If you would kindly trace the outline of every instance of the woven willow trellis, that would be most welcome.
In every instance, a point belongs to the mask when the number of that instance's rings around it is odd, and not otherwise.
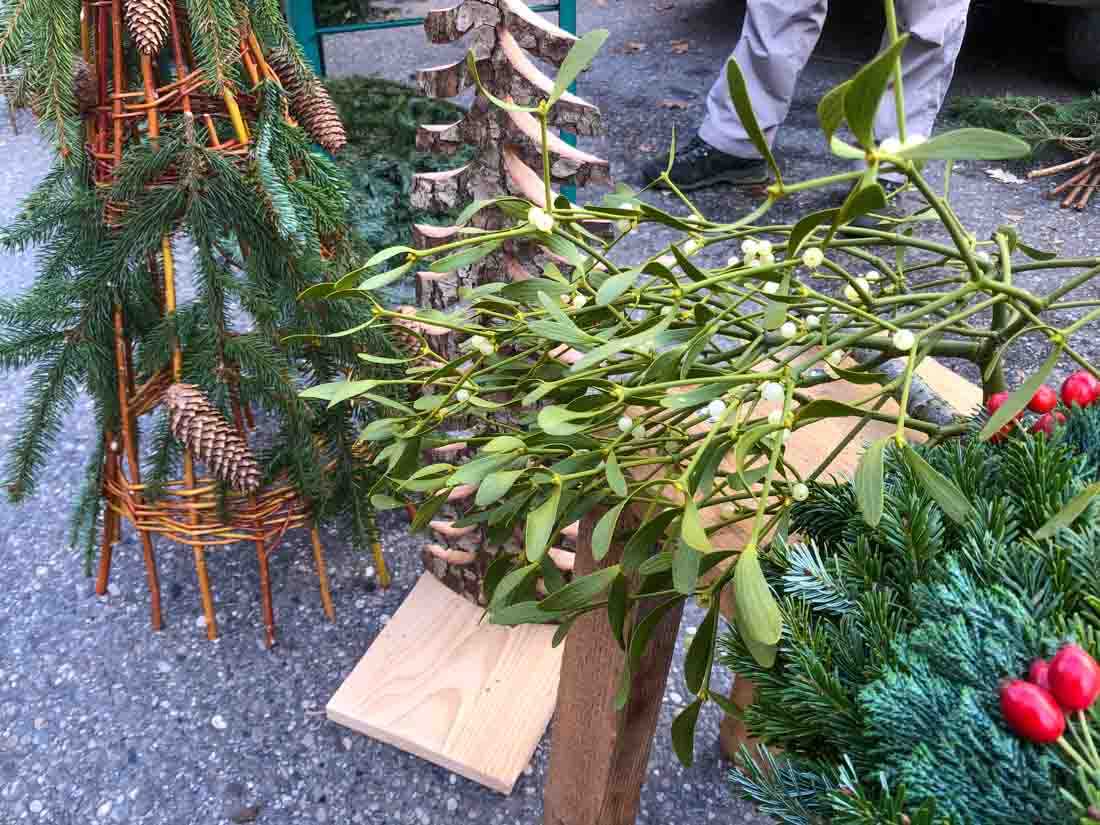
[[[334,616],[323,549],[309,502],[287,478],[279,477],[261,488],[259,467],[249,451],[248,436],[254,425],[249,407],[241,402],[236,375],[228,367],[223,374],[232,402],[232,422],[225,420],[196,387],[181,383],[185,354],[176,340],[170,366],[135,387],[132,346],[121,304],[114,305],[114,349],[118,380],[119,430],[107,433],[102,484],[107,505],[96,590],[105,594],[122,518],[132,523],[142,542],[154,629],[162,626],[159,582],[153,540],[156,534],[193,549],[208,638],[217,638],[218,628],[206,558],[207,548],[251,541],[257,553],[267,645],[274,643],[275,624],[268,561],[288,529],[309,528],[324,610],[331,620]],[[190,139],[202,142],[235,164],[243,165],[251,152],[260,104],[257,95],[235,90],[229,82],[214,83],[196,64],[183,10],[168,0],[130,0],[124,18],[131,36],[124,44],[122,0],[85,0],[81,24],[83,64],[78,63],[74,80],[96,187],[107,196],[116,182],[116,172],[130,147],[144,140],[156,147],[165,117],[182,117]],[[137,419],[163,405],[170,409],[173,434],[183,443],[182,476],[152,490],[142,480]],[[310,86],[308,102],[301,81],[287,89],[287,120],[294,111],[315,140],[333,151],[342,145],[345,137],[334,108],[319,85]],[[236,55],[253,90],[264,80],[283,86],[254,33],[246,28],[238,36]],[[163,236],[158,259],[150,261],[166,316],[177,311],[176,271],[171,236]],[[104,213],[109,228],[120,226],[129,204],[108,200]],[[141,88],[127,89],[128,58],[140,61]],[[178,182],[179,171],[171,166],[148,186],[169,188]],[[386,570],[376,545],[376,562],[383,578]],[[197,472],[196,459],[205,466],[206,474]],[[241,240],[241,255],[248,256],[247,245]],[[158,84],[158,74],[173,79]]]

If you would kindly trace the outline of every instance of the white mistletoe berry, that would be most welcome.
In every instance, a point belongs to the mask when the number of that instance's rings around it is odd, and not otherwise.
[[[805,483],[797,482],[791,487],[791,497],[796,501],[805,501],[809,496],[809,488]]]
[[[772,241],[762,239],[757,242],[757,251],[759,255],[764,256],[771,255],[773,251]]]
[[[633,419],[629,416],[624,415],[618,419],[617,425],[619,430],[624,433],[628,433],[633,429],[634,425]]]
[[[797,333],[797,325],[791,321],[786,321],[780,328],[780,335],[785,339],[791,339],[795,337]]]
[[[727,406],[721,399],[714,399],[706,406],[708,417],[714,420],[718,420],[726,412]]]
[[[810,269],[816,269],[824,262],[824,255],[821,249],[817,247],[810,247],[804,251],[802,258],[803,264]]]
[[[826,355],[826,361],[833,366],[839,366],[843,361],[845,357],[845,353],[840,350],[834,350]]]
[[[770,412],[767,418],[769,424],[773,426],[777,426],[782,423],[784,416],[783,410],[779,409]]]
[[[817,329],[820,325],[820,317],[815,314],[808,314],[805,319],[806,326],[811,329]]]
[[[666,254],[657,258],[657,262],[668,268],[676,267],[677,261],[674,255]]]
[[[702,242],[696,239],[692,238],[684,242],[682,249],[685,255],[691,255],[698,251],[702,248]]]
[[[465,389],[461,389],[456,393],[455,397],[458,402],[464,403],[470,399],[471,393]]]
[[[759,244],[754,238],[748,238],[741,242],[740,248],[743,254],[747,257],[753,257],[759,252]]]
[[[775,255],[770,251],[766,252],[760,252],[757,257],[760,262],[765,265],[775,264]]]
[[[726,263],[727,267],[732,268],[739,266],[741,262],[737,255],[733,255],[728,258]]]
[[[765,283],[763,287],[763,291],[768,294],[777,294],[780,285],[776,282],[770,281]]]
[[[572,301],[572,306],[577,309],[581,309],[586,305],[588,301],[588,297],[583,294],[577,294]]]
[[[902,146],[903,150],[914,148],[928,141],[928,136],[918,133],[914,133],[909,135],[908,135]]]
[[[902,150],[903,145],[899,138],[894,135],[883,140],[879,147],[881,153],[888,154],[897,154]]]
[[[892,341],[895,348],[903,352],[911,349],[915,343],[915,335],[910,331],[906,329],[900,329],[893,334]]]
[[[784,386],[776,382],[764,382],[760,389],[761,397],[764,401],[773,402],[781,401],[785,396]]]
[[[533,206],[528,210],[527,221],[542,233],[549,233],[553,230],[555,223],[554,218],[543,209],[537,206]]]

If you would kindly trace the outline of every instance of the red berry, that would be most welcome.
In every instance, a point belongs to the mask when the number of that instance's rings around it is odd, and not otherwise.
[[[1100,692],[1100,665],[1082,648],[1072,643],[1062,647],[1051,661],[1048,675],[1051,692],[1065,711],[1083,710],[1090,707]]]
[[[1028,681],[1046,690],[1049,690],[1049,662],[1042,659],[1035,659],[1030,665],[1028,673]]]
[[[1060,738],[1065,728],[1065,718],[1061,709],[1050,692],[1032,683],[1021,680],[1012,680],[1002,684],[1000,691],[1000,707],[1006,723],[1013,732],[1022,737],[1036,743],[1050,743]]]
[[[1030,429],[1030,433],[1037,434],[1041,433],[1047,436],[1052,436],[1056,427],[1060,426],[1065,423],[1066,419],[1065,415],[1058,411],[1044,413],[1040,418],[1036,420]]]
[[[1100,394],[1100,383],[1087,371],[1081,370],[1070,375],[1063,383],[1061,389],[1061,400],[1067,407],[1071,407],[1075,404],[1082,407],[1086,407],[1092,404]]]
[[[990,414],[995,413],[1004,403],[1009,397],[1009,393],[1005,391],[995,393],[988,398],[987,403],[987,409]]]
[[[1028,408],[1035,413],[1044,414],[1048,413],[1056,407],[1058,402],[1058,396],[1050,387],[1044,384],[1040,386],[1028,404]]]

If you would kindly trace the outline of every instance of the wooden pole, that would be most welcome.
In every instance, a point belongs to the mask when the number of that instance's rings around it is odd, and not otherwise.
[[[652,742],[671,664],[683,608],[682,600],[660,620],[632,680],[627,703],[621,712],[614,709],[614,697],[618,690],[626,657],[612,634],[605,611],[594,611],[581,616],[572,627],[566,641],[556,716],[553,725],[549,775],[544,795],[544,825],[632,825],[636,820]],[[590,541],[599,512],[582,520],[573,570],[578,577],[618,562],[624,548],[617,543],[599,564],[593,559]],[[656,603],[648,600],[635,607],[634,618],[645,615]]]
[[[259,569],[262,601],[263,617],[265,625],[265,644],[268,648],[272,647],[275,641],[275,633],[273,603],[270,581],[268,558],[265,542],[261,539],[255,542]]]
[[[318,527],[315,522],[311,528],[311,538],[319,582],[321,599],[326,616],[332,621],[335,621],[335,614],[330,589],[327,567]]]
[[[124,336],[122,310],[121,305],[116,303],[114,310],[115,353],[118,381],[119,409],[123,442],[130,471],[130,482],[134,485],[141,485],[141,473],[133,423],[130,415],[128,394],[129,380],[129,371],[127,365],[127,348]],[[141,539],[151,601],[151,621],[153,629],[158,630],[162,628],[161,602],[158,576],[154,551],[151,538],[148,532],[139,528],[138,532]],[[140,496],[135,496],[136,500],[140,501]]]

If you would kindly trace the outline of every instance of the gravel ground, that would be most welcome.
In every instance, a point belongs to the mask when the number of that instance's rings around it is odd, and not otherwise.
[[[422,824],[470,821],[530,825],[541,821],[541,791],[548,753],[545,741],[512,795],[504,798],[432,765],[325,722],[322,707],[414,583],[421,569],[402,519],[384,519],[385,546],[396,580],[390,591],[379,591],[367,562],[348,548],[338,528],[325,534],[337,613],[335,625],[324,620],[306,537],[289,537],[271,566],[280,644],[264,651],[254,562],[247,548],[212,555],[210,564],[223,636],[216,644],[205,641],[191,557],[178,547],[158,547],[167,629],[151,633],[138,542],[129,534],[118,550],[110,596],[97,599],[68,540],[64,518],[93,438],[89,408],[75,408],[36,497],[19,510],[0,503],[0,540],[12,565],[9,591],[0,604],[0,823],[220,823],[257,805],[259,823],[345,822]],[[629,178],[642,155],[662,148],[674,123],[686,134],[700,120],[705,89],[736,38],[743,5],[722,0],[608,0],[582,4],[581,28],[609,27],[613,34],[607,52],[583,81],[583,91],[605,110],[610,135],[591,146],[611,158],[616,176]],[[1057,13],[1047,7],[977,8],[953,94],[1072,92],[1048,46]],[[763,822],[729,793],[716,743],[718,716],[712,707],[701,720],[696,766],[686,771],[672,757],[667,726],[684,696],[678,658],[660,722],[639,822]],[[981,238],[1006,220],[1034,245],[1074,255],[1093,250],[1100,210],[1067,214],[1042,200],[1038,187],[1012,187],[990,182],[979,165],[964,165],[955,177],[956,205]],[[806,177],[832,169],[814,130],[814,100],[873,50],[878,22],[839,7],[806,74],[779,147],[790,177]],[[421,31],[334,38],[327,49],[332,73],[375,73],[403,80],[418,66],[442,63],[448,50],[425,47]],[[47,152],[25,116],[19,136],[0,123],[0,182],[9,194],[0,205],[5,220],[48,167]],[[0,296],[15,295],[32,281],[34,260],[30,255],[4,258]],[[698,198],[707,214],[732,217],[745,209],[748,198],[731,190],[715,190]],[[9,443],[20,413],[19,380],[0,400],[0,447]],[[1012,368],[1019,373],[1033,367],[1037,355],[1024,347],[1014,354]],[[817,206],[816,195],[784,205],[783,218]],[[656,234],[635,241],[639,253],[661,242]],[[659,100],[684,101],[686,110],[654,105]],[[686,54],[671,51],[672,40],[688,40]],[[702,618],[694,606],[685,620],[685,629]]]

